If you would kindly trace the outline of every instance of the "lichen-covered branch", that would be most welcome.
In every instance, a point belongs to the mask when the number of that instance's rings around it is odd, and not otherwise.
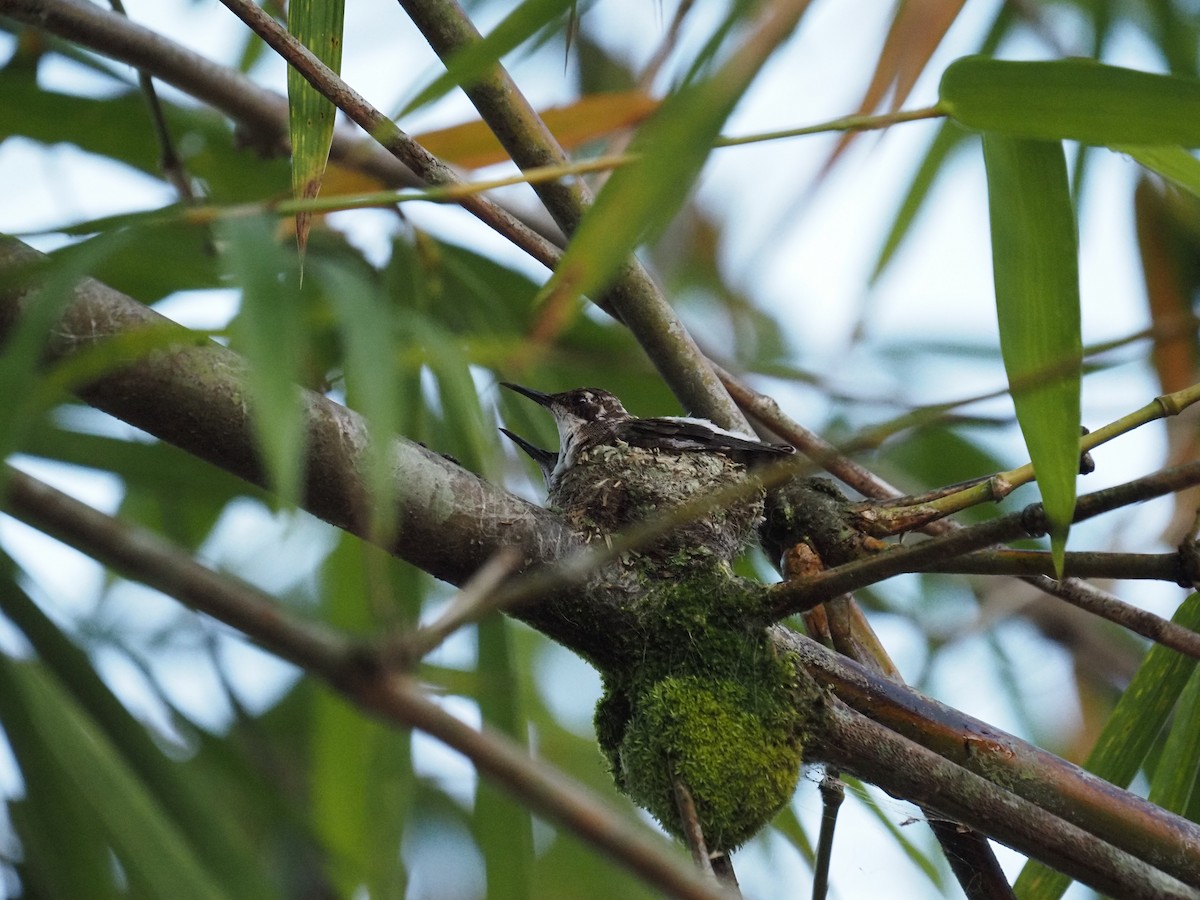
[[[236,353],[188,331],[130,298],[90,278],[76,284],[72,300],[53,335],[49,353],[57,357],[80,351],[114,337],[144,329],[177,330],[178,338],[169,351],[159,351],[94,380],[79,392],[85,402],[255,484],[267,484],[256,444],[246,384],[246,364]],[[395,504],[401,523],[389,550],[449,583],[461,584],[502,546],[524,547],[526,568],[536,561],[556,558],[576,543],[556,516],[482,480],[468,470],[410,441],[392,440],[395,494],[382,502]],[[367,539],[372,518],[364,473],[364,455],[371,438],[360,415],[314,392],[303,392],[307,423],[307,454],[303,504],[310,513]],[[12,331],[35,288],[18,275],[44,263],[46,257],[14,238],[0,237],[0,340]]]

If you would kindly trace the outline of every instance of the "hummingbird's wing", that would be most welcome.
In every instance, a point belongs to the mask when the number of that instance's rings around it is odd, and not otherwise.
[[[794,448],[784,444],[770,444],[743,437],[698,420],[679,417],[631,418],[618,424],[615,429],[617,437],[632,445],[671,450],[725,453],[736,456],[747,455],[776,457],[794,453]]]

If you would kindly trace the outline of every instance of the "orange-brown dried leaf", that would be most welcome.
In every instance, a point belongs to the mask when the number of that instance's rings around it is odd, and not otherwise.
[[[1177,224],[1161,189],[1144,177],[1139,182],[1134,195],[1134,206],[1137,238],[1154,337],[1153,342],[1153,364],[1163,393],[1171,393],[1193,384],[1197,366],[1197,348],[1189,297],[1196,286],[1194,267],[1188,263],[1189,256],[1194,256],[1200,249]]]
[[[659,101],[639,90],[588,95],[567,106],[549,108],[539,114],[563,148],[570,150],[619,130],[637,125],[648,117],[659,106]],[[476,168],[506,161],[508,156],[490,129],[481,121],[474,121],[418,135],[415,139],[430,152],[448,162],[467,168]]]
[[[861,115],[877,111],[890,91],[889,112],[899,109],[909,95],[915,83],[927,66],[932,55],[963,8],[965,0],[902,0],[893,19],[871,80],[857,111]],[[848,131],[843,134],[817,177],[818,182],[829,171],[860,132]]]

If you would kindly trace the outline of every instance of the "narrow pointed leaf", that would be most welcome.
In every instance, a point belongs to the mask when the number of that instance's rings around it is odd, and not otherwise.
[[[438,99],[459,85],[466,86],[479,79],[506,54],[527,40],[574,5],[574,0],[526,0],[514,9],[484,38],[470,42],[450,59],[444,72],[406,104],[399,117],[404,117]]]
[[[296,386],[300,378],[305,336],[294,259],[279,244],[275,236],[275,221],[267,216],[223,219],[217,226],[228,270],[243,289],[242,307],[232,326],[233,345],[250,363],[249,382],[256,434],[273,486],[286,504],[298,501],[304,454],[304,422],[301,396]]]
[[[1045,62],[1013,62],[972,55],[955,61],[944,72],[939,90],[940,104],[944,111],[959,123],[971,129],[1046,140],[1072,139],[1088,144],[1109,146],[1130,144],[1200,146],[1200,79],[1148,73],[1099,63],[1085,59],[1068,59]]]
[[[631,127],[645,120],[659,106],[659,101],[638,90],[609,92],[585,96],[568,105],[541,110],[539,116],[564,149],[570,150],[609,134],[618,129]],[[485,122],[477,120],[419,135],[415,139],[428,150],[442,159],[467,168],[475,168],[505,161],[509,156]]]
[[[878,280],[907,235],[910,227],[931,191],[933,185],[953,150],[960,145],[967,133],[954,121],[945,121],[930,146],[915,175],[881,249],[871,275],[871,282]],[[1013,7],[1005,3],[1000,7],[980,47],[980,54],[991,54],[1010,31],[1015,18]]]
[[[807,2],[777,3],[772,12],[719,69],[708,78],[686,86],[664,103],[658,114],[644,126],[630,148],[642,158],[635,164],[615,171],[583,219],[546,290],[545,296],[577,297],[600,289],[640,243],[658,234],[677,211],[694,184],[722,126],[774,48],[787,38],[807,7]]]
[[[1200,674],[1194,668],[1179,698],[1147,798],[1157,805],[1181,815],[1186,813],[1200,770]]]
[[[1125,146],[1115,148],[1131,157],[1141,165],[1196,196],[1200,196],[1200,160],[1180,146]]]
[[[1164,646],[1154,646],[1146,654],[1136,673],[1114,708],[1084,766],[1090,772],[1119,787],[1128,786],[1143,764],[1147,754],[1196,669],[1196,661]],[[1070,883],[1069,877],[1031,860],[1023,869],[1014,886],[1022,900],[1055,900],[1065,892]],[[1179,606],[1171,621],[1193,631],[1200,627],[1200,594],[1192,594]]]
[[[392,309],[376,284],[348,266],[329,264],[320,266],[316,274],[330,300],[344,346],[344,371],[348,404],[365,417],[370,429],[371,443],[368,449],[366,478],[373,514],[372,528],[382,537],[397,525],[392,519],[392,505],[389,501],[392,481],[390,442],[401,419],[401,399],[394,347],[396,324]]]
[[[181,833],[161,810],[155,797],[127,766],[109,739],[37,663],[24,663],[0,656],[0,716],[5,722],[18,721],[21,727],[8,731],[15,756],[22,767],[37,758],[36,765],[53,771],[62,786],[74,793],[102,828],[136,895],[209,900],[225,896],[208,874]]]
[[[1081,343],[1076,228],[1061,143],[1036,141],[987,133],[983,143],[987,171],[995,288],[1001,348],[1019,423],[1030,455],[1051,530],[1051,548],[1059,572],[1075,503],[1075,485],[1079,467]]]
[[[293,196],[298,199],[311,199],[318,195],[332,140],[336,111],[335,105],[293,69],[288,68],[289,128],[292,147],[292,176]],[[292,0],[288,4],[288,30],[335,73],[340,73],[345,0]],[[311,213],[301,212],[296,215],[297,244],[303,257],[311,221]]]
[[[887,97],[890,111],[898,110],[908,97],[917,80],[925,70],[934,52],[961,11],[965,0],[901,0],[878,58],[870,83],[856,112],[864,115],[876,111]],[[819,178],[828,173],[836,162],[861,133],[853,130],[843,133],[820,171]]]
[[[312,828],[330,855],[330,870],[342,896],[351,896],[364,884],[372,897],[404,897],[407,878],[399,849],[415,791],[408,732],[392,729],[363,715],[335,692],[320,686],[312,695],[308,757]],[[419,596],[418,574],[385,555],[383,551],[344,533],[323,567],[323,579],[327,581],[324,620],[330,625],[348,632],[365,634],[394,623],[398,613],[393,597],[379,597],[381,584],[404,594]],[[395,574],[393,584],[378,576],[384,572]]]
[[[0,609],[33,646],[43,667],[50,672],[68,695],[85,710],[92,721],[120,751],[121,757],[157,800],[176,827],[184,834],[195,852],[225,889],[245,898],[265,898],[272,895],[258,857],[241,822],[232,821],[233,814],[215,787],[214,773],[168,758],[143,724],[134,717],[99,676],[84,650],[75,645],[13,580],[15,569],[7,560],[0,560]],[[141,445],[149,449],[158,449],[158,445]]]

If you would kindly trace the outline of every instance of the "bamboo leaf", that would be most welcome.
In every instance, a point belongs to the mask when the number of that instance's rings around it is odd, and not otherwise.
[[[980,55],[958,59],[944,71],[939,90],[940,104],[946,113],[961,124],[975,130],[1045,140],[1073,139],[1086,144],[1110,146],[1130,144],[1200,146],[1200,79],[1148,73],[1099,63],[1086,59],[1067,59],[1044,62],[1005,62]]]
[[[304,319],[300,311],[298,280],[293,258],[281,248],[274,235],[274,220],[267,216],[224,219],[216,225],[228,269],[243,290],[242,306],[231,328],[233,346],[250,362],[248,381],[257,439],[274,488],[285,503],[295,503],[299,497],[305,446],[303,401],[296,385],[300,379],[305,340]]]
[[[504,860],[502,865],[487,865],[487,897],[517,900],[529,897],[532,891],[533,842],[531,814],[529,808],[516,801],[486,779],[477,782],[473,824],[476,838],[486,859],[491,861]],[[529,731],[518,683],[511,639],[512,623],[503,617],[492,616],[478,624],[480,691],[477,697],[484,722],[522,744],[526,744]]]
[[[1128,155],[1141,165],[1196,196],[1200,196],[1200,160],[1180,146],[1122,146],[1114,148]]]
[[[1200,675],[1194,667],[1179,698],[1147,798],[1162,808],[1183,815],[1188,807],[1200,768]]]
[[[318,196],[332,141],[336,112],[336,107],[294,69],[288,68],[289,128],[292,147],[292,188],[295,199],[311,199]],[[340,73],[342,54],[342,37],[345,0],[292,0],[288,4],[288,30],[335,73]],[[312,214],[307,211],[296,214],[296,234],[298,247],[303,261]]]
[[[141,722],[136,720],[98,675],[85,652],[73,643],[14,581],[15,568],[5,559],[0,584],[0,609],[31,643],[45,669],[52,672],[65,693],[85,710],[90,719],[120,751],[122,760],[154,796],[197,854],[224,888],[246,899],[274,897],[242,822],[234,821],[220,793],[213,790],[218,781],[214,773],[169,759]],[[73,821],[69,833],[73,837],[89,830],[85,822]],[[58,862],[71,853],[58,852],[51,858]]]
[[[163,812],[149,789],[127,766],[109,739],[37,663],[22,663],[0,655],[0,714],[19,764],[52,776],[58,787],[74,794],[89,816],[97,820],[137,895],[212,900],[226,895],[211,878],[173,822]]]
[[[335,693],[321,686],[313,692],[308,754],[312,828],[331,855],[330,869],[343,896],[352,896],[360,885],[365,885],[371,897],[404,897],[406,877],[399,849],[415,789],[408,734],[366,717]],[[327,583],[326,596],[337,600],[326,605],[325,618],[329,625],[353,633],[368,633],[396,617],[397,608],[390,598],[377,597],[383,572],[403,581],[394,588],[402,597],[419,598],[418,576],[376,548],[344,533],[323,566],[322,577]]]
[[[329,262],[321,264],[316,273],[331,303],[344,346],[344,372],[348,403],[363,415],[370,428],[371,442],[367,452],[366,482],[373,512],[372,527],[382,538],[396,525],[390,500],[392,480],[390,442],[401,420],[401,398],[394,346],[397,328],[392,309],[376,284],[348,265]]]
[[[659,101],[639,90],[591,94],[565,106],[548,108],[539,112],[539,116],[564,149],[570,150],[622,128],[628,128],[645,120],[659,106]],[[507,153],[486,123],[476,120],[419,135],[414,138],[425,148],[443,160],[468,168],[477,168],[508,160]]]
[[[448,61],[446,70],[405,105],[398,118],[402,118],[438,99],[459,85],[468,86],[479,79],[506,54],[524,42],[538,31],[559,17],[574,4],[574,0],[526,0],[514,9],[485,37],[470,43]]]
[[[983,142],[987,173],[995,287],[1001,349],[1019,423],[1030,455],[1050,527],[1052,552],[1059,572],[1075,503],[1075,485],[1079,467],[1081,343],[1076,229],[1063,150],[1059,143],[1023,139],[988,133]]]
[[[641,156],[637,163],[615,171],[584,217],[543,295],[570,299],[599,290],[640,243],[657,235],[679,208],[694,183],[721,128],[775,46],[789,35],[808,4],[797,2],[779,5],[711,77],[688,84],[665,102],[657,114],[641,130],[629,149]]]
[[[1196,660],[1186,657],[1171,649],[1158,645],[1150,648],[1134,676],[1114,708],[1084,766],[1087,770],[1119,787],[1127,787],[1143,763],[1147,754],[1181,695],[1196,671]],[[1023,869],[1014,886],[1022,900],[1054,900],[1062,895],[1070,883],[1070,878],[1031,860]],[[1180,605],[1171,621],[1193,631],[1200,627],[1200,594],[1192,594]]]

